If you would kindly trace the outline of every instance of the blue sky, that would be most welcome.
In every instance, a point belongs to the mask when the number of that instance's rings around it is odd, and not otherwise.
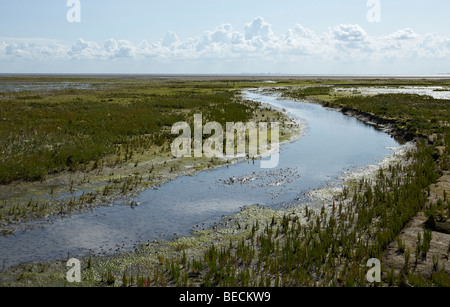
[[[450,1],[438,0],[379,0],[381,11],[381,22],[369,22],[367,0],[318,0],[314,1],[292,0],[269,1],[265,0],[171,0],[167,1],[139,0],[122,1],[114,0],[81,0],[81,23],[69,23],[65,15],[71,9],[66,6],[66,0],[1,0],[0,5],[0,73],[28,72],[40,73],[226,73],[345,74],[434,74],[450,72]]]

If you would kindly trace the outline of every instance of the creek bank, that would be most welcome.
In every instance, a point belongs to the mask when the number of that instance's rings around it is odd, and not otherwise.
[[[177,159],[173,157],[170,151],[170,143],[161,146],[153,146],[147,150],[135,154],[132,160],[120,163],[115,163],[115,156],[109,156],[102,159],[100,163],[91,163],[87,167],[88,171],[65,171],[55,174],[49,174],[45,180],[38,182],[17,182],[0,186],[0,234],[11,235],[18,231],[29,230],[48,224],[57,219],[87,212],[97,207],[119,205],[132,206],[140,206],[134,199],[147,189],[157,189],[163,184],[183,176],[193,176],[199,172],[232,165],[236,163],[249,160],[243,156],[231,159],[219,158],[185,158]],[[302,133],[300,124],[279,110],[272,108],[267,104],[257,109],[252,120],[256,122],[277,119],[280,123],[280,145],[291,142],[301,137]]]
[[[428,192],[428,199],[425,208],[417,213],[403,229],[396,239],[390,243],[383,256],[382,262],[386,272],[392,271],[396,276],[401,276],[406,267],[413,268],[414,274],[420,274],[430,280],[440,270],[445,272],[450,276],[450,267],[449,263],[450,251],[450,223],[448,220],[443,222],[436,222],[433,217],[427,217],[425,212],[431,204],[440,199],[445,199],[446,195],[450,195],[450,173],[444,170],[440,170],[441,175],[436,184],[431,185]],[[445,147],[440,146],[436,146],[437,134],[427,135],[419,133],[414,133],[397,127],[398,121],[394,119],[381,118],[370,113],[345,107],[332,105],[326,101],[311,98],[306,100],[312,103],[317,103],[325,107],[337,110],[348,116],[354,117],[367,124],[384,131],[402,143],[408,142],[415,143],[420,140],[424,140],[430,145],[435,146],[436,162],[445,154]],[[425,230],[430,230],[432,238],[430,242],[430,247],[427,253],[414,259],[415,252],[419,247],[420,240],[417,238],[424,238]],[[408,261],[405,250],[409,251]],[[401,241],[404,247],[398,246]],[[418,276],[418,284],[421,280]]]
[[[86,285],[106,285],[98,282],[107,271],[113,271],[116,276],[116,281],[113,285],[121,285],[119,278],[125,272],[147,274],[150,264],[161,263],[160,259],[175,259],[185,253],[187,257],[199,257],[213,244],[218,247],[225,247],[229,244],[230,240],[234,241],[246,238],[251,231],[252,225],[256,223],[262,226],[270,224],[273,219],[280,221],[286,215],[292,216],[306,224],[311,220],[307,212],[311,211],[320,210],[320,206],[308,208],[304,206],[291,207],[283,210],[274,210],[270,208],[259,206],[244,207],[238,214],[231,216],[222,216],[221,223],[217,223],[209,229],[194,231],[192,235],[168,241],[157,241],[144,244],[138,250],[128,253],[123,253],[99,257],[89,257],[83,258],[83,263],[90,263],[90,268],[86,267]],[[27,264],[16,267],[11,270],[17,276],[24,272],[34,273],[29,277],[34,278],[33,282],[45,284],[58,282],[64,284],[64,280],[60,279],[56,281],[47,278],[53,270],[54,274],[59,270],[64,272],[64,261],[59,262]],[[340,190],[331,190],[327,195],[332,198]],[[39,270],[45,271],[40,275]],[[329,205],[326,210],[331,210]]]

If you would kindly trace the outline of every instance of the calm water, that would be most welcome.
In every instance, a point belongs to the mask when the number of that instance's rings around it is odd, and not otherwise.
[[[98,208],[89,213],[85,213],[62,219],[38,229],[18,233],[8,237],[0,237],[0,259],[7,267],[25,262],[64,259],[67,255],[80,257],[89,254],[105,254],[133,249],[136,243],[151,241],[157,239],[169,239],[175,236],[188,235],[194,228],[209,225],[220,220],[222,216],[238,212],[242,207],[256,204],[280,208],[298,204],[303,193],[311,189],[322,187],[331,181],[335,181],[345,171],[353,167],[360,167],[378,162],[393,152],[387,147],[400,147],[401,145],[385,133],[333,110],[326,109],[318,105],[278,99],[267,94],[246,91],[247,98],[267,103],[287,110],[290,115],[302,121],[305,125],[305,135],[297,141],[283,146],[280,153],[280,162],[277,168],[269,170],[261,169],[258,161],[251,163],[243,162],[234,165],[200,173],[194,176],[181,177],[168,183],[157,189],[150,189],[142,193],[136,200],[142,202],[139,207],[115,206]]]

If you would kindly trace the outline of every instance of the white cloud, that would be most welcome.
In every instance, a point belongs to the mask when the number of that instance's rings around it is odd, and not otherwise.
[[[113,53],[112,57],[119,58],[134,58],[136,55],[137,51],[137,47],[131,42],[125,40],[121,40],[117,42],[118,44],[118,48],[114,54]]]
[[[213,31],[208,31],[206,32],[204,37],[210,42],[217,43],[222,43],[227,44],[234,43],[233,38],[233,27],[229,24],[223,24],[218,27]]]
[[[273,33],[271,29],[271,25],[264,21],[265,20],[261,17],[257,17],[259,18],[256,18],[251,22],[246,25],[245,30],[245,38],[248,40],[257,39],[261,40],[265,42],[269,41],[272,37]]]
[[[9,38],[1,39],[0,37],[0,61],[3,60],[7,61],[24,60],[31,61],[37,59],[57,59],[64,58],[68,48],[62,44],[54,40],[34,39],[23,39]]]
[[[425,58],[433,58],[444,59],[447,63],[450,56],[450,37],[441,36],[435,33],[431,33],[426,35],[422,38],[418,44],[418,51],[419,55]]]
[[[283,39],[282,37],[283,44],[281,44],[280,48],[291,54],[306,55],[311,55],[317,52],[318,46],[325,47],[325,46],[321,44],[321,39],[315,33],[315,32],[298,24],[293,29],[289,29]]]
[[[98,58],[103,58],[104,56],[101,49],[97,43],[95,42],[91,42],[83,40],[85,39],[80,38],[72,45],[70,50],[67,53],[68,56],[73,59],[83,59],[90,60]]]
[[[332,31],[333,34],[336,39],[345,42],[351,42],[349,43],[366,41],[368,39],[368,35],[365,30],[360,27],[359,25],[343,24],[335,27]]]
[[[292,32],[294,35],[299,37],[311,39],[311,38],[315,38],[316,36],[315,32],[307,28],[306,28],[300,24],[296,24]]]
[[[352,59],[364,57],[367,57],[367,53],[375,52],[379,45],[375,38],[369,36],[365,30],[361,26],[357,25],[347,24],[342,24],[333,28],[330,33],[328,37],[330,41],[329,43],[333,44],[337,51],[348,59]],[[365,54],[361,54],[362,51]]]
[[[377,37],[371,35],[359,25],[349,24],[338,25],[323,33],[317,33],[300,24],[296,24],[284,34],[278,35],[273,32],[272,26],[261,17],[257,17],[247,24],[243,33],[235,30],[231,24],[223,24],[198,36],[180,40],[176,33],[171,31],[167,32],[160,41],[137,43],[125,40],[110,39],[104,42],[96,42],[80,39],[72,43],[41,39],[20,39],[0,38],[0,63],[9,63],[9,68],[24,61],[32,61],[42,66],[57,61],[62,62],[77,61],[82,65],[84,61],[101,64],[106,68],[110,60],[116,65],[123,63],[123,67],[132,62],[141,63],[140,67],[161,67],[159,73],[175,67],[186,70],[183,73],[196,72],[201,68],[206,73],[210,67],[217,67],[226,72],[239,72],[243,69],[266,67],[278,72],[295,73],[303,73],[302,68],[306,65],[312,69],[320,65],[325,69],[329,67],[345,67],[350,63],[355,67],[359,65],[362,70],[367,63],[375,67],[379,64],[408,61],[409,64],[422,61],[425,65],[428,60],[442,61],[450,56],[450,38],[436,33],[432,33],[421,35],[409,28],[398,30],[389,35]]]
[[[109,39],[105,42],[104,47],[105,51],[109,53],[115,53],[118,49],[119,47],[117,41],[113,39]]]
[[[179,39],[175,32],[171,31],[170,31],[166,33],[161,43],[162,46],[167,47],[171,47],[175,46],[179,44]]]
[[[406,40],[413,39],[417,38],[418,35],[410,28],[406,28],[406,29],[399,30],[387,37],[390,39],[399,40]]]

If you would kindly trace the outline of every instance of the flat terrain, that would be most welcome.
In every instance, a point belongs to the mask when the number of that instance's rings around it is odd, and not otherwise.
[[[192,126],[194,114],[202,114],[204,121],[217,121],[224,126],[226,122],[256,122],[274,120],[281,122],[281,142],[286,141],[298,133],[298,127],[285,115],[252,102],[242,100],[237,89],[225,82],[162,81],[158,80],[140,81],[94,79],[58,80],[34,79],[18,80],[7,79],[0,87],[6,89],[19,85],[27,90],[0,92],[1,119],[0,124],[1,146],[0,173],[0,223],[6,235],[22,227],[22,222],[83,211],[98,206],[112,203],[117,199],[122,199],[124,204],[130,204],[126,201],[144,189],[161,184],[176,177],[235,162],[229,159],[191,158],[177,159],[173,157],[170,145],[177,135],[171,135],[171,127],[175,122],[186,121]]]
[[[8,82],[62,82],[95,84],[91,88],[25,92],[0,92],[0,132],[4,136],[0,169],[0,205],[4,235],[13,232],[26,220],[80,211],[118,199],[130,197],[136,192],[180,175],[231,162],[206,159],[174,160],[169,151],[170,137],[167,130],[174,122],[191,118],[195,111],[205,113],[209,119],[220,121],[266,121],[269,117],[285,123],[282,140],[287,141],[299,132],[283,114],[240,100],[239,89],[253,87],[264,87],[291,99],[299,99],[321,104],[382,127],[395,136],[416,145],[400,159],[363,178],[349,180],[343,189],[329,193],[320,211],[301,207],[286,211],[255,207],[243,209],[239,214],[225,218],[221,226],[168,242],[154,242],[133,252],[107,257],[90,257],[83,260],[83,286],[373,286],[365,278],[367,260],[374,257],[382,260],[383,268],[381,286],[449,286],[450,235],[441,230],[449,218],[449,134],[450,102],[425,96],[405,94],[386,94],[367,96],[357,92],[334,92],[334,87],[370,86],[375,87],[438,86],[449,89],[450,80],[438,77],[429,78],[415,77],[395,78],[387,77],[219,76],[4,76],[0,77],[0,86]],[[0,284],[6,286],[26,285],[55,286],[66,285],[64,261],[48,263],[25,264],[0,273]],[[67,199],[57,200],[56,195],[68,195]]]

